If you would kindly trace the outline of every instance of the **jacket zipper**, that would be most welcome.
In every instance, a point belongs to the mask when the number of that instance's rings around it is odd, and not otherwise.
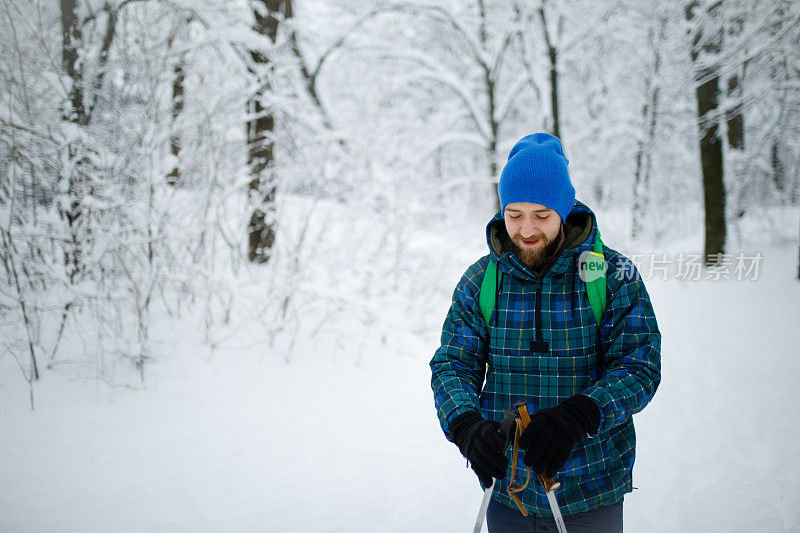
[[[542,324],[541,309],[542,305],[541,301],[542,295],[542,280],[537,278],[537,287],[536,292],[535,307],[534,311],[535,315],[535,340],[531,342],[531,351],[535,353],[549,353],[549,346],[547,342],[542,339]]]

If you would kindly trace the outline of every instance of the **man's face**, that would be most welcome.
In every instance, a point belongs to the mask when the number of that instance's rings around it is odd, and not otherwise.
[[[553,210],[539,204],[524,202],[516,202],[507,205],[504,212],[504,219],[507,232],[516,246],[515,253],[524,264],[530,268],[537,268],[543,265],[553,254],[557,250],[563,239],[562,222],[559,215]]]

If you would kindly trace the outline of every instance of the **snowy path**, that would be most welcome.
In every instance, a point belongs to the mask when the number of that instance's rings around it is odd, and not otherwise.
[[[54,531],[67,532],[103,531],[454,532],[470,530],[482,494],[455,448],[441,436],[432,405],[427,364],[437,333],[396,338],[392,347],[360,358],[360,364],[325,351],[303,352],[287,365],[268,355],[217,352],[209,363],[181,348],[151,368],[148,391],[108,393],[101,385],[59,382],[51,373],[37,389],[37,411],[26,410],[25,390],[8,357],[0,361],[0,483],[0,532]],[[800,422],[795,380],[800,376],[800,282],[793,280],[794,250],[784,248],[771,251],[758,282],[647,282],[664,336],[663,383],[652,404],[637,417],[639,444],[634,483],[638,489],[625,500],[626,532],[800,531],[800,460],[797,456]]]

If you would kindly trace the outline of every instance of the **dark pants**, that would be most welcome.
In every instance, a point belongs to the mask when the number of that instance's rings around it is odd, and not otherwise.
[[[510,507],[491,499],[487,513],[488,533],[519,533],[523,532],[536,533],[557,533],[557,528],[553,517],[537,517],[531,514],[527,518],[515,507]],[[563,516],[568,533],[621,533],[623,529],[623,501],[589,511]]]

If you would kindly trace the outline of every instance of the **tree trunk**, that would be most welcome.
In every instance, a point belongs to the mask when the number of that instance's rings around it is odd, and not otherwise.
[[[557,52],[555,48],[549,45],[548,50],[548,56],[550,60],[550,73],[551,95],[551,103],[553,123],[553,135],[561,140],[560,125],[558,95],[558,83],[557,60]]]
[[[731,149],[744,150],[745,146],[744,129],[744,119],[742,97],[742,90],[740,82],[740,76],[735,74],[728,79],[727,95],[729,99],[735,101],[733,108],[727,111],[727,129],[728,143]]]
[[[789,125],[787,119],[788,114],[787,97],[787,90],[782,90],[779,94],[778,100],[779,110],[777,125],[777,130],[773,137],[770,155],[770,162],[772,173],[772,179],[778,194],[782,195],[787,192],[790,193],[789,202],[794,202],[793,192],[790,188],[790,183],[791,179],[787,172],[783,157],[782,149],[783,145],[782,137],[788,129]],[[781,82],[788,86],[791,79],[790,74],[790,68],[787,59],[785,57],[780,63],[780,69],[776,76],[780,76]]]
[[[558,53],[548,29],[544,1],[539,10],[543,33],[547,49],[550,69],[550,88],[552,120],[552,134],[561,140],[558,95],[558,78],[557,61]]]
[[[253,208],[248,228],[249,244],[248,257],[251,262],[264,263],[269,260],[275,237],[275,206],[276,184],[271,168],[274,157],[274,142],[273,137],[275,121],[271,110],[265,109],[262,103],[263,98],[270,88],[267,76],[271,59],[259,50],[251,50],[250,54],[254,63],[255,75],[261,77],[259,86],[248,103],[248,116],[252,118],[246,124],[248,148],[247,160],[251,176],[248,192],[249,200]],[[255,20],[254,30],[260,34],[268,37],[272,42],[276,42],[280,22],[278,16],[279,12],[286,18],[292,18],[292,0],[258,0],[263,9],[253,9]]]
[[[488,65],[484,65],[484,81],[486,92],[488,98],[487,121],[490,127],[490,137],[488,145],[489,171],[492,180],[499,179],[498,172],[499,170],[497,158],[497,153],[499,126],[496,114],[496,94],[497,86],[491,70]],[[487,49],[486,10],[484,0],[479,0],[479,6],[480,22],[479,37],[483,48]],[[491,185],[491,193],[495,200],[495,210],[501,210],[501,205],[499,196],[497,193],[497,185],[493,181]]]
[[[652,150],[654,145],[657,125],[659,98],[659,80],[661,61],[661,56],[658,44],[654,39],[654,32],[651,28],[649,35],[649,43],[654,52],[653,72],[645,79],[645,95],[646,101],[642,109],[643,124],[646,129],[642,140],[639,144],[636,159],[636,168],[634,180],[634,198],[632,214],[632,224],[631,237],[635,239],[642,233],[649,206],[649,184],[652,167]],[[660,36],[663,40],[667,20],[661,19]]]
[[[497,140],[495,136],[490,144],[488,152],[489,162],[489,169],[492,180],[499,179],[498,173],[499,171],[499,167],[497,161]],[[497,189],[497,184],[493,181],[491,185],[491,193],[495,198],[495,210],[500,210],[502,207]]]
[[[720,135],[717,114],[719,99],[719,68],[717,64],[707,65],[698,65],[699,45],[705,53],[711,56],[719,54],[722,46],[722,29],[713,30],[711,37],[704,36],[701,28],[696,28],[694,35],[691,55],[696,71],[696,92],[698,115],[698,124],[701,136],[700,141],[700,154],[703,177],[704,206],[705,210],[705,233],[704,254],[706,266],[718,265],[725,248],[726,236],[725,195],[722,139]],[[690,22],[694,17],[694,10],[700,4],[694,0],[686,7],[686,17]],[[713,20],[723,2],[720,1],[713,4],[708,10]]]
[[[61,0],[62,41],[62,66],[70,81],[68,100],[65,104],[62,115],[63,121],[84,127],[88,122],[84,98],[83,68],[78,66],[78,46],[81,40],[81,30],[77,20],[75,0]],[[82,268],[82,257],[80,229],[84,217],[82,208],[84,187],[80,175],[80,157],[81,147],[70,144],[66,147],[70,163],[68,173],[61,176],[61,180],[67,182],[67,203],[59,207],[60,215],[67,225],[69,238],[64,244],[64,261],[70,283],[75,283]]]
[[[648,87],[647,93],[651,99],[643,107],[642,113],[646,123],[647,130],[644,138],[639,143],[636,158],[636,171],[635,169],[631,237],[634,239],[640,236],[643,232],[649,206],[649,184],[652,165],[652,150],[657,123],[656,108],[658,104],[658,87],[652,90]]]
[[[77,46],[81,39],[81,30],[77,20],[76,10],[76,0],[61,0],[62,44],[62,67],[72,82],[68,93],[69,105],[64,111],[63,115],[65,120],[73,123],[85,125],[88,121],[86,117],[83,88],[82,69],[75,66],[78,60]]]
[[[173,167],[165,179],[168,184],[173,186],[177,185],[180,179],[180,171],[179,158],[181,150],[181,138],[178,132],[178,121],[184,109],[185,77],[184,64],[184,57],[180,56],[176,60],[173,70],[171,122],[170,152],[174,159],[174,163]],[[176,29],[169,37],[167,43],[170,50],[177,36],[178,30]],[[187,25],[191,23],[191,16],[186,21]]]
[[[725,200],[722,142],[718,132],[718,124],[704,124],[704,117],[716,111],[718,103],[718,78],[714,77],[696,89],[698,105],[698,122],[701,128],[700,151],[703,180],[705,219],[705,240],[704,253],[707,266],[713,266],[719,263],[717,254],[724,253],[726,237]]]
[[[88,54],[79,58],[78,48],[83,45],[82,25],[85,21],[78,21],[76,10],[76,0],[61,0],[62,46],[62,68],[70,80],[68,100],[63,109],[62,120],[81,128],[90,125],[98,94],[102,87],[110,49],[114,41],[119,8],[124,4],[115,7],[108,3],[101,9],[107,16],[103,38],[98,50],[96,63],[87,68]],[[61,174],[60,179],[67,183],[67,204],[59,207],[60,216],[67,222],[69,235],[64,251],[66,269],[71,283],[75,283],[84,270],[83,249],[90,238],[90,208],[85,200],[93,194],[92,178],[95,170],[87,154],[89,147],[68,137],[67,151],[69,159],[67,174]],[[93,73],[86,77],[86,72]]]
[[[741,151],[745,150],[744,111],[743,92],[742,85],[745,79],[746,67],[746,61],[734,71],[727,80],[727,100],[733,104],[726,110],[728,146],[732,149]],[[727,35],[735,44],[740,41],[745,25],[745,13],[739,11],[734,4],[734,11],[729,15],[730,19],[727,23]]]
[[[167,178],[167,183],[174,186],[177,185],[180,178],[180,167],[178,160],[181,150],[181,139],[179,134],[175,132],[176,124],[183,110],[184,104],[184,90],[185,74],[183,68],[183,62],[179,61],[175,66],[174,71],[174,75],[172,97],[172,125],[173,131],[170,137],[170,150],[171,154],[175,159],[174,165]]]

